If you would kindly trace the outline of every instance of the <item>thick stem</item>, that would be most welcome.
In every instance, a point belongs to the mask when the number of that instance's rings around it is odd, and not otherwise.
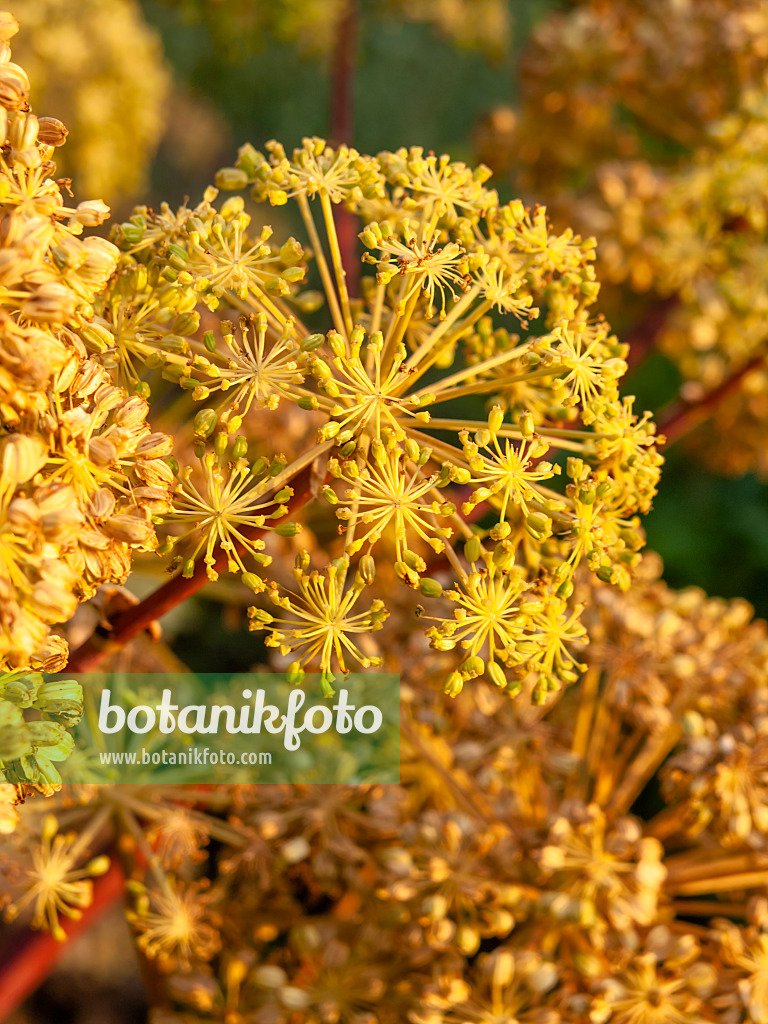
[[[344,10],[336,25],[336,37],[331,66],[330,111],[330,140],[334,146],[352,145],[354,133],[354,84],[357,59],[358,17],[358,0],[347,0]],[[337,206],[334,211],[338,242],[350,294],[356,297],[359,288],[358,229],[357,218],[341,206]]]
[[[333,145],[350,144],[353,136],[354,112],[354,78],[357,59],[358,9],[358,0],[348,0],[336,26],[336,36],[331,68],[330,123],[330,137]]]
[[[657,301],[650,307],[635,326],[621,340],[629,344],[629,351],[626,360],[630,371],[635,369],[653,352],[657,340],[670,315],[679,304],[680,299],[676,296],[671,296]]]
[[[96,670],[106,659],[162,616],[189,598],[209,582],[206,564],[201,559],[190,577],[176,576],[135,606],[118,615],[112,623],[110,631],[98,630],[70,656],[67,671],[83,673]],[[311,484],[312,464],[300,471],[292,481],[295,494],[285,503],[288,509],[286,517],[300,507],[311,497]],[[226,572],[229,560],[227,553],[219,549],[213,568],[218,572]],[[243,528],[242,532],[251,542],[266,533],[267,528]]]

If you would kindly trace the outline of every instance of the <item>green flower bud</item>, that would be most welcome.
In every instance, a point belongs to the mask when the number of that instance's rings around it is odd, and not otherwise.
[[[480,539],[477,535],[474,535],[467,540],[464,549],[465,556],[470,563],[475,562],[480,558],[482,547]]]
[[[287,669],[286,674],[287,681],[294,686],[299,685],[302,683],[305,676],[305,672],[301,665],[300,661],[297,660],[290,663]]]
[[[327,338],[327,344],[335,356],[339,358],[343,358],[347,355],[346,348],[346,344],[342,336],[337,331],[329,331]]]
[[[284,281],[291,283],[297,283],[303,280],[305,275],[305,270],[303,267],[295,266],[293,267],[288,267],[283,271],[281,276]]]
[[[265,585],[263,580],[259,576],[252,572],[246,572],[241,574],[241,582],[249,589],[255,593],[262,593],[265,589]]]
[[[340,424],[335,421],[330,421],[323,426],[318,432],[318,438],[321,443],[336,437],[340,430]]]
[[[325,361],[321,359],[315,359],[312,363],[310,369],[313,376],[318,380],[322,382],[332,379],[333,374],[331,369]]]
[[[198,328],[200,318],[198,313],[188,312],[179,316],[173,325],[173,332],[178,335],[185,337],[194,334]]]
[[[503,571],[508,571],[513,567],[515,558],[513,549],[507,548],[504,542],[500,542],[494,549],[492,559],[494,564]]]
[[[304,251],[301,245],[295,238],[291,237],[282,246],[280,250],[280,259],[284,266],[288,267],[292,267],[301,262],[304,258]]]
[[[281,523],[274,527],[274,532],[280,536],[285,537],[292,537],[298,535],[302,530],[301,524],[295,523]]]
[[[411,461],[415,461],[419,458],[420,450],[418,444],[411,438],[405,438],[404,447],[407,456]]]
[[[223,191],[232,191],[241,190],[247,187],[248,183],[248,175],[244,170],[233,167],[228,167],[218,171],[215,176],[215,183],[216,187]]]
[[[238,436],[236,439],[232,449],[232,459],[235,461],[242,458],[247,458],[248,448],[248,440],[243,436]]]
[[[614,490],[614,486],[611,480],[604,480],[596,487],[596,495],[598,499],[603,500],[610,497]]]
[[[314,351],[322,345],[325,340],[325,336],[320,333],[314,333],[306,336],[301,343],[301,350],[305,352],[310,352]]]
[[[542,513],[537,512],[533,512],[526,517],[525,524],[527,532],[535,539],[540,540],[546,539],[551,533],[552,523],[549,517]]]
[[[485,670],[485,665],[483,660],[478,654],[467,658],[460,666],[460,671],[465,678],[475,678],[483,675]]]
[[[359,568],[359,572],[362,579],[366,584],[370,584],[374,581],[376,574],[375,562],[373,558],[370,554],[366,554],[360,559]]]
[[[512,697],[517,697],[522,690],[522,680],[516,679],[508,683],[506,687],[506,692]]]
[[[439,598],[443,592],[443,587],[438,581],[428,577],[420,578],[418,589],[423,596],[431,598]]]

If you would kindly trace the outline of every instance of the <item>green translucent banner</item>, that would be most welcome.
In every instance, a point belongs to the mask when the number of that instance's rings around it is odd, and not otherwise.
[[[83,688],[84,716],[71,728],[75,748],[56,765],[64,783],[147,784],[315,783],[398,783],[400,768],[399,676],[369,671],[337,678],[334,695],[323,695],[319,677],[306,676],[298,687],[281,674],[105,674],[88,674],[75,677]],[[46,677],[51,681],[73,677]]]

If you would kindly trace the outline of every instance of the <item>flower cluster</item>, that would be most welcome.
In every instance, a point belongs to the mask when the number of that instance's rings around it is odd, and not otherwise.
[[[762,725],[768,689],[768,636],[745,603],[709,599],[698,590],[672,591],[658,580],[658,558],[646,556],[634,586],[626,595],[581,573],[576,586],[588,604],[589,668],[578,684],[547,697],[543,706],[508,701],[495,687],[479,683],[448,703],[439,692],[434,666],[415,656],[416,636],[400,647],[411,678],[404,690],[401,785],[217,787],[198,790],[103,788],[57,795],[46,805],[81,829],[78,840],[53,839],[55,827],[45,822],[38,867],[27,870],[12,845],[5,854],[15,906],[36,900],[37,920],[78,912],[87,875],[100,869],[85,847],[112,819],[131,839],[121,844],[148,867],[146,880],[130,882],[138,946],[158,966],[164,1021],[253,1019],[275,1021],[410,1021],[414,1024],[453,1024],[510,1019],[532,1024],[759,1021],[768,1011],[764,984],[768,816]],[[62,863],[43,889],[39,870],[55,853]],[[23,824],[34,823],[32,809],[24,809]]]
[[[24,32],[16,50],[41,108],[53,110],[72,132],[66,150],[57,161],[59,173],[71,176],[85,195],[96,194],[110,202],[139,192],[146,184],[148,168],[164,128],[164,110],[171,80],[164,62],[160,42],[144,20],[140,6],[133,0],[83,0],[75,6],[59,0],[25,0],[23,7]]]
[[[428,635],[440,650],[461,644],[467,652],[446,686],[455,694],[464,680],[484,673],[516,693],[527,674],[536,673],[543,693],[575,679],[578,666],[567,645],[583,636],[572,599],[574,570],[583,561],[601,578],[627,588],[642,540],[637,515],[648,510],[660,471],[653,426],[617,394],[626,351],[592,307],[597,295],[593,241],[552,231],[543,208],[528,210],[518,200],[504,205],[486,184],[488,173],[415,148],[369,156],[312,137],[290,155],[276,142],[263,153],[244,145],[236,165],[218,173],[219,189],[250,189],[253,199],[279,207],[295,201],[307,239],[275,241],[268,226],[255,233],[241,197],[220,202],[211,188],[196,207],[140,209],[111,236],[123,252],[120,271],[101,300],[88,334],[93,356],[127,381],[154,367],[197,406],[191,440],[202,460],[204,485],[186,467],[168,523],[200,516],[191,546],[170,538],[187,573],[203,550],[210,569],[222,543],[230,566],[253,591],[265,590],[257,571],[266,564],[262,535],[299,500],[296,479],[310,477],[301,500],[317,496],[335,510],[341,539],[330,570],[310,569],[311,542],[298,561],[298,595],[270,585],[271,601],[290,614],[276,619],[263,607],[252,610],[252,627],[269,631],[268,643],[292,658],[292,673],[317,665],[330,685],[335,668],[347,670],[342,650],[362,665],[377,664],[375,651],[350,636],[382,626],[378,595],[367,612],[351,610],[390,556],[398,579],[433,602]],[[308,418],[308,449],[290,461],[263,446],[271,415],[288,406]],[[361,218],[362,266],[371,270],[355,287],[354,257],[336,222],[352,214]],[[262,447],[251,465],[245,455],[247,437],[260,437]],[[240,314],[203,331],[215,310]],[[439,599],[444,595],[460,604],[453,618]],[[279,523],[283,536],[298,533],[298,524]],[[229,456],[226,437],[241,433]],[[119,342],[99,344],[100,331]],[[509,332],[515,322],[526,336]]]
[[[718,469],[737,474],[753,469],[765,473],[766,373],[760,359],[765,350],[763,278],[765,273],[766,115],[768,108],[765,74],[767,10],[763,0],[706,0],[695,4],[666,1],[644,5],[583,0],[567,13],[553,14],[536,29],[522,68],[521,110],[486,126],[481,143],[491,159],[514,170],[517,188],[554,196],[553,217],[599,237],[598,271],[605,284],[605,309],[615,310],[625,336],[636,333],[639,349],[653,341],[681,369],[684,398],[695,401],[747,367],[741,386],[720,403],[709,426],[698,435],[697,450]],[[499,133],[509,136],[509,158],[497,156]]]
[[[94,304],[117,267],[120,254],[115,245],[97,236],[82,237],[84,228],[102,224],[109,210],[99,199],[68,206],[62,195],[63,182],[54,180],[53,149],[63,143],[68,132],[58,119],[36,117],[28,108],[29,85],[25,71],[12,61],[8,41],[19,27],[10,14],[1,16],[0,99],[3,144],[0,156],[0,209],[2,216],[0,307],[0,589],[0,668],[37,665],[52,669],[63,665],[67,647],[59,637],[49,638],[50,627],[71,617],[79,601],[91,596],[102,582],[122,582],[128,573],[131,551],[156,546],[151,516],[165,509],[172,474],[161,458],[170,452],[170,438],[152,432],[146,421],[147,403],[116,386],[105,368],[88,358],[84,340],[94,316]]]

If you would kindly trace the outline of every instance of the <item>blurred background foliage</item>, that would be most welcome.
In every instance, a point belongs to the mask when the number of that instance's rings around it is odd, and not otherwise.
[[[150,187],[144,190],[140,168],[131,177],[114,172],[101,190],[119,218],[129,212],[132,201],[178,204],[188,195],[194,204],[219,167],[232,162],[237,147],[248,140],[258,147],[277,136],[290,148],[308,134],[327,136],[332,45],[329,17],[339,6],[338,0],[307,0],[316,19],[314,28],[303,3],[304,35],[293,41],[291,23],[294,0],[258,3],[250,0],[92,0],[69,7],[67,18],[86,24],[85,39],[92,51],[68,62],[83,74],[100,55],[116,74],[100,84],[99,103],[115,103],[124,113],[111,119],[117,134],[103,143],[132,156],[122,164],[137,168],[144,154]],[[496,143],[504,137],[504,119],[519,100],[519,72],[533,28],[545,17],[575,5],[554,0],[511,0],[505,7],[511,32],[505,41],[497,13],[505,4],[491,0],[496,19],[478,14],[477,25],[492,26],[466,46],[457,46],[450,33],[467,38],[468,26],[451,24],[451,0],[361,0],[353,143],[365,153],[417,144],[470,162],[487,149],[489,124]],[[645,522],[649,545],[661,554],[670,586],[699,585],[714,595],[746,597],[762,616],[768,615],[768,594],[763,584],[768,568],[768,497],[765,484],[751,475],[735,479],[713,474],[684,442],[670,452],[654,509]],[[78,134],[94,95],[78,99],[77,73],[67,78],[60,69],[49,77],[60,86],[56,94],[38,97],[37,110],[61,117],[72,129],[67,154],[84,165],[73,169],[84,195],[100,191],[87,177],[88,154],[78,149]],[[210,599],[203,598],[178,613],[179,643],[198,645],[202,620],[211,650],[198,651],[200,669],[228,655],[230,630],[242,627],[237,610],[211,613]],[[624,392],[638,394],[637,408],[658,412],[675,397],[681,379],[675,365],[656,352],[627,377]],[[17,14],[25,29],[18,38],[35,47],[45,34],[36,22],[62,18],[65,7],[56,0],[26,0]],[[130,77],[131,62],[120,57],[141,46],[143,74]],[[505,198],[522,191],[508,176],[495,183]],[[556,207],[558,196],[526,192],[523,199]],[[102,22],[121,25],[122,42],[95,29]],[[47,53],[40,41],[40,60],[66,62],[62,53]],[[124,11],[120,17],[93,17],[114,7]],[[32,55],[19,52],[19,59],[32,70]],[[165,126],[156,149],[160,118]],[[624,333],[628,324],[614,323]]]

